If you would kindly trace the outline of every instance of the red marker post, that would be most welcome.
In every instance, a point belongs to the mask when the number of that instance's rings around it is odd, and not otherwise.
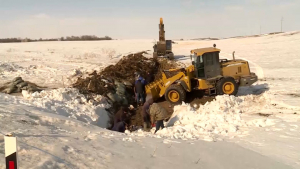
[[[16,137],[11,134],[8,134],[4,136],[5,148],[5,155],[6,165],[6,169],[18,169],[17,162],[17,142]]]

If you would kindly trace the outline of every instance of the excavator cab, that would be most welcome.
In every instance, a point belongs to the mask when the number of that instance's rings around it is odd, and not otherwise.
[[[153,47],[154,51],[153,52],[153,58],[158,58],[158,56],[163,56],[169,58],[171,60],[175,59],[174,58],[174,53],[172,51],[172,40],[166,40],[165,37],[165,33],[163,20],[164,19],[160,18],[159,31],[159,40]]]

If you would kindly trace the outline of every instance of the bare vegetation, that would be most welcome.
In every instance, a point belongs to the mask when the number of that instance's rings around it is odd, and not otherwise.
[[[38,39],[34,39],[24,38],[26,39],[18,38],[6,38],[0,39],[0,43],[6,43],[23,42],[29,42],[46,41],[91,41],[108,40],[112,40],[112,38],[108,36],[102,37],[98,37],[94,35],[84,35],[82,36],[70,36],[58,38],[42,39],[43,38]]]

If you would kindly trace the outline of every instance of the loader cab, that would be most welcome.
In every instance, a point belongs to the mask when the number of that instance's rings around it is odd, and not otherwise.
[[[205,79],[215,77],[221,74],[221,71],[219,59],[219,54],[220,50],[216,48],[202,48],[200,49],[196,49],[191,51],[192,55],[191,56],[193,66],[194,64],[195,70],[195,77],[198,78],[203,78]]]
[[[195,77],[198,78],[205,78],[204,70],[204,66],[203,57],[201,56],[197,56],[197,54],[193,54],[195,55],[192,55],[192,63],[195,68]]]

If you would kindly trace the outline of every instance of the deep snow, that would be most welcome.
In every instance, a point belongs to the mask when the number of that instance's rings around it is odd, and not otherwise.
[[[13,104],[0,100],[1,105],[0,109],[1,121],[0,126],[2,134],[9,132],[14,132],[18,139],[18,156],[20,168],[76,168],[80,169],[91,168],[122,168],[126,169],[137,168],[201,168],[209,169],[226,168],[251,168],[272,169],[291,168],[273,159],[242,147],[234,143],[219,141],[221,142],[189,141],[163,139],[134,136],[113,132],[72,119],[62,117],[49,112],[45,109],[18,103]],[[0,158],[4,159],[4,148],[3,137],[0,137]],[[4,160],[0,163],[0,168],[5,168]]]
[[[0,47],[0,84],[8,81],[17,76],[22,76],[24,80],[28,80],[39,85],[57,89],[44,91],[40,93],[29,94],[23,90],[22,97],[11,96],[4,94],[0,94],[0,120],[2,133],[14,131],[22,143],[18,146],[22,168],[89,168],[93,167],[110,168],[119,168],[125,162],[127,168],[182,168],[186,166],[192,168],[288,168],[285,164],[295,168],[300,168],[299,126],[300,102],[299,92],[300,76],[298,64],[300,65],[298,44],[300,39],[300,34],[285,33],[260,37],[236,38],[213,41],[179,41],[173,47],[176,59],[188,65],[191,63],[188,56],[191,49],[210,46],[215,42],[221,50],[221,57],[230,59],[232,51],[236,50],[236,58],[241,58],[249,61],[251,69],[259,76],[260,80],[252,86],[240,88],[238,97],[228,96],[218,96],[215,101],[202,105],[186,105],[176,106],[168,127],[154,135],[140,131],[122,134],[108,131],[93,125],[105,127],[105,122],[108,117],[104,108],[109,106],[103,97],[95,95],[94,102],[88,102],[84,96],[79,94],[77,90],[70,88],[66,88],[75,78],[93,70],[100,70],[110,63],[114,63],[122,56],[128,53],[152,49],[153,40],[123,40],[92,42],[47,42],[4,44]],[[0,155],[4,156],[3,146],[0,146]]]

